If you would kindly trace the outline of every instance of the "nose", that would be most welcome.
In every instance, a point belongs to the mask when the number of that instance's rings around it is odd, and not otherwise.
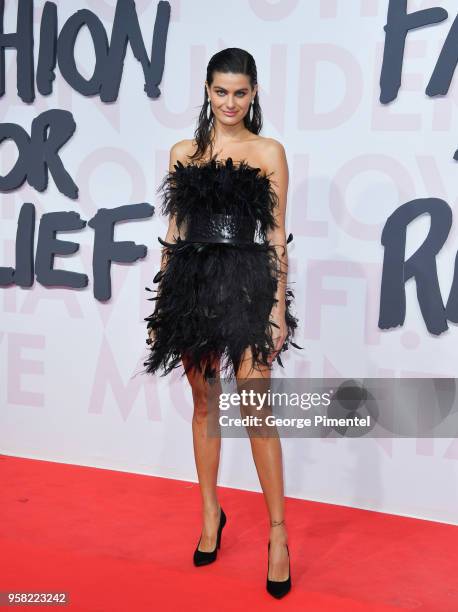
[[[233,109],[235,108],[234,99],[231,95],[230,97],[229,95],[227,105],[229,110]]]

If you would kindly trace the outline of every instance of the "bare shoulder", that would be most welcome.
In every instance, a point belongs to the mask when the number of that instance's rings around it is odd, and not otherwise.
[[[188,161],[188,159],[192,154],[194,150],[194,140],[190,139],[184,139],[177,142],[173,145],[170,150],[170,168],[179,161],[185,165]]]
[[[273,138],[262,137],[258,144],[259,150],[259,159],[262,160],[262,168],[268,173],[275,172],[279,173],[287,171],[287,161],[285,148],[281,142]]]
[[[273,138],[264,138],[262,145],[262,154],[265,159],[273,158],[278,160],[286,156],[286,152],[284,147],[282,143],[277,140]]]

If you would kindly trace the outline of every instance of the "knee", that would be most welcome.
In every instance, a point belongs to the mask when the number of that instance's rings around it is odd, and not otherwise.
[[[194,409],[193,418],[198,421],[201,421],[206,419],[208,415],[208,403],[206,394],[202,392],[193,392],[193,397]]]

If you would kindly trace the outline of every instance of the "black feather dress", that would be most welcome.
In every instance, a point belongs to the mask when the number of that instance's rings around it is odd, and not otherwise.
[[[181,364],[182,353],[188,355],[189,363],[183,374],[193,365],[208,379],[215,377],[214,358],[220,357],[219,371],[226,377],[232,378],[239,368],[245,349],[251,346],[254,365],[258,363],[269,366],[268,357],[274,348],[275,324],[269,320],[281,271],[278,253],[266,238],[267,229],[275,227],[274,209],[278,200],[268,175],[242,161],[235,163],[229,156],[225,161],[214,158],[203,164],[182,164],[179,160],[174,166],[174,170],[167,172],[158,190],[162,198],[161,213],[175,216],[178,229],[185,226],[184,240],[179,235],[173,243],[157,238],[165,248],[166,265],[152,280],[159,286],[156,290],[145,288],[157,294],[149,300],[156,302],[154,312],[146,318],[148,330],[154,329],[154,342],[150,344],[145,373],[161,372],[162,377]],[[285,315],[288,335],[276,359],[283,368],[280,353],[288,349],[289,342],[297,348],[302,348],[292,341],[298,321],[291,311],[294,295],[292,289],[286,284]],[[289,234],[288,243],[294,238]]]

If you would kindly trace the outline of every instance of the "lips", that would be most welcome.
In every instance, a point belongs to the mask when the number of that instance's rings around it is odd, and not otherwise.
[[[235,112],[229,112],[223,111],[224,114],[228,116],[233,116],[237,113]]]

